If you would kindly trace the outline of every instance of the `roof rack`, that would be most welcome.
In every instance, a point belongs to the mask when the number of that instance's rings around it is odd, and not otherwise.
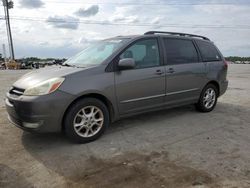
[[[170,32],[158,31],[149,31],[143,34],[145,35],[154,34],[158,34],[156,33],[161,34],[176,35],[187,37],[189,37],[202,38],[202,39],[210,41],[210,39],[206,37],[198,35],[189,34],[185,33]]]

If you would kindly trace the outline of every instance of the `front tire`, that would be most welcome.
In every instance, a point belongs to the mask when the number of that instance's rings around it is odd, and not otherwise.
[[[78,101],[70,107],[66,114],[64,122],[65,130],[66,135],[71,141],[79,143],[85,143],[93,141],[97,139],[103,134],[109,123],[109,112],[105,104],[101,101],[95,98],[85,98]]]
[[[217,103],[218,93],[218,89],[215,85],[211,84],[207,84],[209,85],[206,85],[202,91],[202,92],[199,99],[198,103],[195,105],[197,110],[201,112],[208,112],[212,111],[215,107]]]

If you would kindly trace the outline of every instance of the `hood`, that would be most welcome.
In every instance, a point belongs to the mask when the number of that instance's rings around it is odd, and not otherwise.
[[[23,76],[13,84],[13,86],[22,89],[26,89],[36,84],[49,79],[57,77],[64,77],[67,75],[84,70],[85,68],[70,67],[60,66],[51,66],[53,67],[48,67],[39,69],[26,74]]]

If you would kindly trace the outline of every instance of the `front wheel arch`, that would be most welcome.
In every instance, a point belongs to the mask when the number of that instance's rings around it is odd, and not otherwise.
[[[85,143],[93,141],[97,139],[104,133],[106,128],[108,127],[110,123],[109,116],[109,111],[106,105],[101,101],[99,99],[87,97],[88,98],[83,98],[78,101],[77,102],[72,104],[65,115],[63,124],[64,126],[64,132],[67,137],[72,141],[78,143]],[[84,108],[89,109],[93,108],[93,107],[101,112],[103,118],[102,122],[103,121],[101,125],[95,124],[94,116],[96,115],[96,112],[94,115],[90,112],[85,112],[87,115],[84,115],[84,121],[82,122],[81,118],[84,114],[82,114],[78,116],[77,114],[81,113],[82,109]],[[97,125],[97,127],[98,131],[94,133],[93,128],[92,130],[93,125]],[[79,124],[80,128],[79,130],[75,130],[75,123]],[[86,134],[86,136],[84,131],[81,134],[80,130],[84,130],[85,128]],[[92,131],[89,133],[93,133],[94,134],[88,136],[89,132],[90,129]],[[76,117],[80,117],[80,122],[78,119],[77,121]],[[97,118],[99,122],[100,121],[101,121],[98,116]],[[101,126],[99,130],[98,126]],[[88,114],[91,116],[87,116]]]
[[[71,102],[68,106],[63,115],[63,117],[61,123],[61,130],[64,131],[65,129],[64,120],[65,122],[65,117],[67,113],[71,106],[72,106],[79,101],[85,98],[94,98],[99,100],[105,104],[108,109],[109,113],[109,118],[110,122],[113,122],[115,116],[115,112],[114,108],[112,104],[108,98],[100,94],[95,93],[91,93],[89,94],[85,94],[78,97]]]

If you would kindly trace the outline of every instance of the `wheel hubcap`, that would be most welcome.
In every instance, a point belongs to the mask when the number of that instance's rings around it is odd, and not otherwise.
[[[89,137],[93,136],[99,132],[103,125],[104,121],[104,117],[103,113],[98,107],[94,106],[89,106],[82,108],[76,115],[73,123],[74,129],[77,134],[82,137]]]
[[[212,108],[215,103],[216,99],[216,93],[214,89],[212,88],[208,88],[205,93],[203,99],[203,103],[204,105],[207,109]]]

